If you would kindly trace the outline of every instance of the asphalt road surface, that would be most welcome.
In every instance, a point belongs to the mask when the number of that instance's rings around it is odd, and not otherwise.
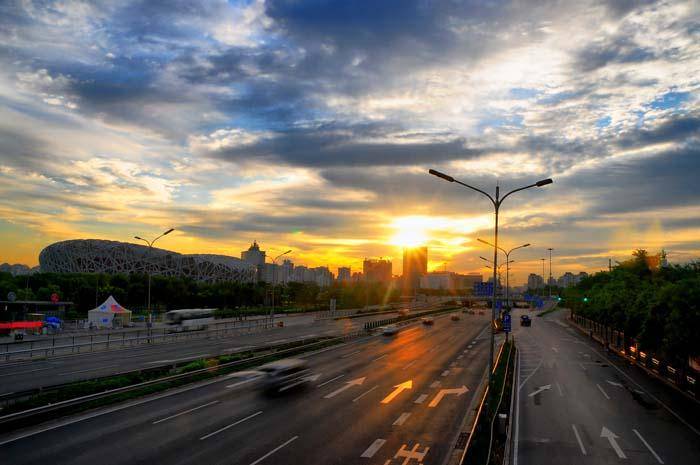
[[[71,355],[43,360],[0,363],[0,396],[19,391],[103,376],[112,374],[205,357],[235,352],[270,343],[281,343],[305,337],[332,336],[347,334],[362,328],[365,322],[389,317],[393,315],[379,315],[353,319],[314,321],[308,318],[303,321],[297,318],[292,325],[287,325],[282,328],[273,328],[250,334],[229,334],[208,339],[195,339],[149,345],[144,345],[108,351]]]
[[[461,321],[452,321],[447,317],[435,318],[435,326],[411,325],[394,336],[372,336],[306,356],[314,372],[314,381],[305,388],[271,398],[263,395],[252,372],[239,374],[181,391],[174,391],[45,425],[0,438],[0,456],[15,465],[26,464],[214,464],[266,465],[271,464],[442,464],[453,450],[453,441],[487,365],[488,348],[487,317],[463,315]]]
[[[607,356],[598,345],[567,324],[568,310],[560,310],[541,318],[534,317],[532,327],[519,327],[519,311],[513,315],[514,333],[520,353],[519,396],[515,427],[514,464],[572,464],[629,464],[661,465],[700,463],[700,433],[692,423],[696,421],[693,403],[664,386],[617,359]]]

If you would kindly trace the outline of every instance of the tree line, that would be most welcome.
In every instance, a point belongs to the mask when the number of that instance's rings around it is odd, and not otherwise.
[[[637,342],[642,350],[656,354],[671,363],[686,367],[689,357],[700,356],[700,340],[697,336],[700,325],[700,262],[650,268],[647,251],[640,249],[634,252],[631,259],[617,265],[611,271],[598,273],[582,280],[578,285],[567,289],[564,293],[564,304],[578,314],[625,333],[627,345]]]

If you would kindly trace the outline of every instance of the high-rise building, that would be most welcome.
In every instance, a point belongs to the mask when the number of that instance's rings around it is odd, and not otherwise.
[[[403,255],[403,281],[404,293],[410,294],[411,293],[420,286],[420,277],[427,273],[427,264],[428,248],[424,246],[425,247],[404,248]]]
[[[288,259],[285,259],[279,271],[280,273],[280,282],[287,283],[291,281],[293,277],[294,265],[292,261]]]
[[[544,280],[542,276],[532,273],[528,276],[527,288],[532,289],[539,289],[544,288]]]
[[[337,281],[345,283],[350,282],[352,277],[351,272],[351,268],[349,267],[339,267],[338,270]]]
[[[392,262],[388,260],[380,258],[381,259],[365,259],[363,263],[363,274],[366,281],[371,282],[380,282],[387,283],[391,281],[392,277]]]
[[[266,255],[265,251],[260,250],[260,248],[256,241],[254,241],[247,251],[241,251],[241,259],[246,262],[255,266],[257,270],[257,276],[258,280],[264,280],[265,268],[265,263]]]

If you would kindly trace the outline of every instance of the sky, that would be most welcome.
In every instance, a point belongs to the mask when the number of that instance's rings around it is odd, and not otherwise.
[[[56,241],[81,238],[133,241],[133,235],[152,237],[173,226],[176,231],[160,240],[157,246],[185,253],[214,253],[238,256],[255,239],[273,256],[289,249],[296,264],[361,267],[363,257],[392,257],[396,274],[401,273],[401,246],[424,242],[429,248],[429,269],[488,273],[479,257],[491,251],[475,239],[493,239],[493,207],[484,196],[427,174],[431,167],[493,194],[498,183],[502,193],[551,176],[554,184],[513,194],[501,206],[499,241],[506,248],[531,242],[532,246],[512,253],[514,282],[523,282],[530,272],[541,273],[541,259],[553,248],[553,274],[605,269],[609,258],[622,261],[635,248],[666,249],[671,263],[700,258],[700,2],[575,1],[534,2],[390,0],[371,2],[276,0],[226,1],[54,1],[8,0],[0,3],[0,262],[37,264],[39,250]]]

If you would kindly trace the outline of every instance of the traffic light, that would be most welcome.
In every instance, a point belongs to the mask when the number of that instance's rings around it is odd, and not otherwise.
[[[587,303],[589,301],[588,297],[584,297],[583,300],[584,303]]]

